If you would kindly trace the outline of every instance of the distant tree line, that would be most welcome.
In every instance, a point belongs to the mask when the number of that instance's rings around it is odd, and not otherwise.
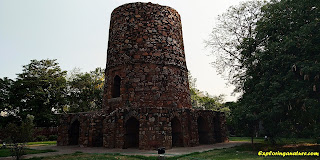
[[[193,108],[198,109],[203,109],[216,111],[229,113],[230,111],[228,107],[229,106],[225,106],[224,101],[224,95],[213,96],[196,88],[196,83],[197,79],[192,77],[191,73],[189,71],[188,75],[189,85],[190,90],[191,104]]]
[[[57,117],[54,113],[73,112],[83,112],[91,110],[96,110],[101,108],[104,80],[104,70],[100,68],[96,68],[94,71],[83,73],[76,69],[68,73],[67,71],[63,71],[55,59],[51,60],[47,59],[45,60],[32,60],[28,65],[24,65],[21,73],[17,74],[17,79],[10,79],[6,77],[0,79],[0,110],[4,115],[0,121],[0,127],[4,128],[6,124],[10,123],[21,124],[26,119],[27,115],[31,115],[34,117],[33,121],[36,126],[41,127],[57,126]]]

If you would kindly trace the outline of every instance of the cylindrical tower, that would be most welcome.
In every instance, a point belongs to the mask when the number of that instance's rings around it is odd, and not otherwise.
[[[191,108],[190,92],[188,81],[188,73],[186,65],[183,41],[181,19],[177,11],[169,7],[150,3],[130,3],[118,7],[112,12],[110,26],[107,58],[105,86],[103,102],[103,108],[109,112],[122,107],[162,107]]]

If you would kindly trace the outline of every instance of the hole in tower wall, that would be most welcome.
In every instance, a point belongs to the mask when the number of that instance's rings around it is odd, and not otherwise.
[[[76,121],[74,121],[71,125],[69,129],[69,145],[77,145],[79,144],[78,139],[79,141],[79,133],[80,123],[77,119]]]
[[[139,146],[139,122],[136,118],[132,117],[129,119],[128,119],[125,125],[126,131],[125,137],[125,141],[124,148],[138,148]]]
[[[200,116],[197,120],[198,128],[199,144],[208,144],[209,142],[208,131],[209,133],[209,127],[207,122],[204,118]]]
[[[113,82],[112,91],[112,98],[115,98],[120,97],[120,89],[121,79],[117,74],[114,78]]]

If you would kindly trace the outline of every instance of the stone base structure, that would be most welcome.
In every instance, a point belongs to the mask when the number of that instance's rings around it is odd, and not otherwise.
[[[85,147],[100,147],[102,146],[108,148],[137,148],[146,150],[155,149],[159,147],[165,147],[169,149],[173,147],[187,147],[196,146],[202,144],[210,144],[228,141],[226,133],[224,114],[217,112],[206,110],[159,108],[146,107],[134,109],[127,108],[117,109],[109,115],[99,114],[99,112],[72,114],[63,115],[59,129],[58,145],[79,145]]]
[[[78,145],[87,147],[102,146],[109,148],[125,148],[154,149],[160,147],[170,148],[175,147],[186,147],[227,141],[224,114],[208,110],[193,109],[191,105],[190,93],[188,79],[188,72],[186,64],[182,34],[182,28],[180,16],[177,11],[169,7],[150,3],[129,3],[116,8],[111,15],[107,60],[102,110],[98,112],[92,112],[62,115],[58,138],[58,145]]]

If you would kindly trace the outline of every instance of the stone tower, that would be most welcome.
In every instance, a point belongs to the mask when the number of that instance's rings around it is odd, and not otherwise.
[[[117,8],[112,12],[109,33],[109,38],[107,58],[105,87],[104,98],[104,107],[109,113],[118,108],[125,107],[135,108],[148,107],[188,108],[191,108],[190,93],[188,83],[188,73],[186,65],[180,16],[177,11],[169,7],[148,3],[133,3],[123,5]]]
[[[162,147],[169,149],[176,146],[181,147],[195,146],[201,144],[209,144],[227,141],[225,125],[225,118],[223,113],[208,110],[192,109],[190,95],[182,34],[182,29],[180,15],[173,8],[150,3],[131,3],[120,6],[113,11],[111,17],[107,58],[105,85],[102,110],[97,112],[73,113],[61,115],[57,145],[103,146],[107,148],[128,148],[151,149]]]

